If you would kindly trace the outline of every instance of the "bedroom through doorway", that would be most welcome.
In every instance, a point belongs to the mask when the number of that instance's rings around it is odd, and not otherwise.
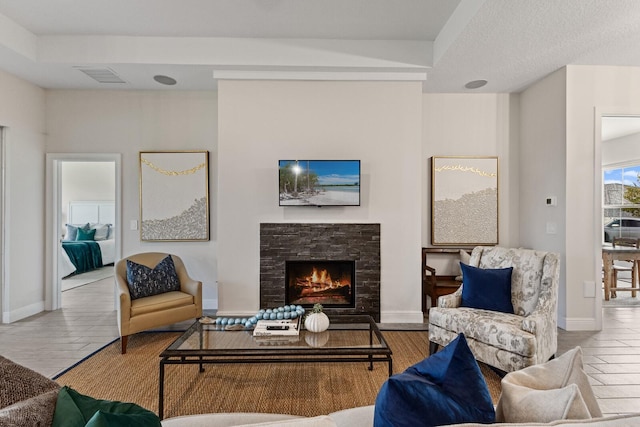
[[[90,284],[102,284],[113,289],[113,263],[120,257],[121,251],[120,209],[121,187],[121,154],[77,154],[47,154],[47,233],[48,237],[47,252],[49,261],[47,270],[49,276],[46,299],[46,310],[53,310],[70,307],[64,300],[65,296]],[[69,297],[69,301],[78,300]]]
[[[68,307],[64,296],[74,289],[112,277],[115,258],[116,235],[115,206],[115,163],[111,161],[61,161],[60,166],[60,209],[59,216],[61,235],[61,248],[58,261],[59,268],[58,272],[61,281],[62,307]],[[105,287],[112,282],[105,280]]]

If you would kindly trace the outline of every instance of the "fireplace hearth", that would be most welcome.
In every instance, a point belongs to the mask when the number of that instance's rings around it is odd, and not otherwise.
[[[286,285],[285,305],[296,304],[308,308],[316,304],[322,304],[325,309],[333,307],[355,307],[355,289],[354,285],[355,273],[355,261],[327,261],[305,260],[303,261],[286,261],[285,279]]]
[[[287,262],[348,262],[353,264],[353,273],[351,279],[351,300],[348,304],[338,305],[324,304],[326,314],[370,314],[376,322],[380,322],[380,224],[344,223],[331,224],[313,223],[261,223],[260,228],[260,308],[278,307],[287,304]],[[343,275],[329,271],[332,280],[338,279],[333,274]],[[313,305],[309,303],[299,305]]]

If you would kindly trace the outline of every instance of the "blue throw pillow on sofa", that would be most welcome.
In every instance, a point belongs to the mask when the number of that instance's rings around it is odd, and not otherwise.
[[[495,411],[486,382],[463,334],[460,335],[439,352],[408,368],[403,373],[394,375],[384,383],[376,399],[374,412],[374,427],[398,427],[435,426],[462,423],[492,423],[495,419]]]
[[[168,255],[153,268],[127,260],[127,281],[130,293],[131,300],[172,291],[180,291],[180,284],[173,260],[171,256]]]
[[[511,285],[512,267],[499,269],[483,269],[460,263],[463,274],[463,282],[461,303],[460,307],[466,307],[496,311],[513,314],[514,312],[511,297]]]

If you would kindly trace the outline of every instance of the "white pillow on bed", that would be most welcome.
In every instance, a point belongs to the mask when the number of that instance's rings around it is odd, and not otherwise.
[[[94,240],[96,241],[107,240],[107,239],[109,235],[111,224],[107,224],[91,223],[90,225],[91,229],[95,229],[96,231],[94,236]]]

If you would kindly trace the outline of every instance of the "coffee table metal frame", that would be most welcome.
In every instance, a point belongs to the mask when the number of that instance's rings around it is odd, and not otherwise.
[[[258,348],[231,348],[219,349],[203,348],[203,340],[204,332],[211,331],[228,334],[250,334],[252,331],[232,331],[216,330],[214,325],[201,324],[198,320],[192,325],[177,339],[160,354],[159,373],[159,417],[163,420],[164,404],[164,388],[165,366],[171,364],[182,365],[197,364],[200,368],[200,372],[204,372],[203,364],[272,363],[338,362],[369,362],[369,370],[373,370],[373,363],[382,362],[388,363],[388,375],[392,376],[392,352],[372,317],[368,315],[341,315],[330,316],[331,324],[329,330],[356,331],[369,330],[369,346],[364,345],[337,347],[306,347],[302,346],[292,347],[267,346]],[[194,334],[199,334],[200,349],[180,349],[181,345]],[[311,333],[302,329],[299,334]]]

